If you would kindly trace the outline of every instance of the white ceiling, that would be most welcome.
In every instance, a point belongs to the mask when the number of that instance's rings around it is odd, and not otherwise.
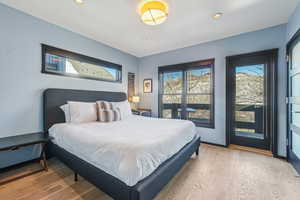
[[[9,6],[20,10],[49,22],[60,26],[131,54],[140,57],[163,52],[223,38],[285,23],[296,7],[300,0],[165,0],[169,5],[169,17],[165,24],[154,26],[147,26],[141,22],[137,10],[138,3],[142,0],[85,0],[84,6],[75,4],[73,0],[0,0],[3,3]],[[218,20],[213,20],[212,15],[217,12],[223,12],[224,16]]]

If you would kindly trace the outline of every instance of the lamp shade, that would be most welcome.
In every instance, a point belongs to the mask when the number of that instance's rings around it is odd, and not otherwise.
[[[167,19],[168,15],[168,8],[167,4],[163,1],[159,0],[155,0],[151,1],[147,0],[141,3],[139,11],[141,16],[141,19],[145,24],[150,25],[157,25],[163,23]]]
[[[138,96],[132,96],[132,102],[135,103],[139,103],[140,101],[140,97]]]

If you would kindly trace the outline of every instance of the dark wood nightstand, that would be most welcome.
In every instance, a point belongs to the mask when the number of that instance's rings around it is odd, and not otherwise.
[[[136,109],[132,109],[132,113],[136,115],[139,115],[147,117],[152,117],[152,110],[151,109],[147,109],[140,108]]]
[[[13,151],[19,149],[23,147],[29,146],[37,144],[41,144],[42,148],[41,153],[38,159],[42,166],[42,168],[16,177],[10,178],[0,181],[0,185],[10,182],[14,180],[28,176],[38,172],[45,171],[43,170],[47,171],[48,169],[45,152],[46,145],[52,138],[47,136],[42,132],[37,132],[39,133],[34,133],[22,135],[0,138],[0,152],[9,151]]]

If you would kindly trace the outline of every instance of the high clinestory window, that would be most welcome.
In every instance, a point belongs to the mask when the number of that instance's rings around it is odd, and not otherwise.
[[[121,65],[102,60],[92,57],[87,56],[69,51],[46,45],[42,43],[42,73],[72,77],[79,78],[96,80],[100,81],[117,82],[122,82],[122,67]]]
[[[159,116],[163,118],[186,119],[193,121],[198,126],[203,127],[214,128],[214,59],[207,60],[159,67]]]

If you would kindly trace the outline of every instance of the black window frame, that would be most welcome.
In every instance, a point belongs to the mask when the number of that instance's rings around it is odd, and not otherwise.
[[[162,118],[163,102],[162,104],[163,86],[162,73],[175,72],[180,72],[180,70],[183,74],[183,90],[181,96],[182,94],[182,103],[183,113],[184,119],[187,119],[187,115],[185,109],[187,106],[186,100],[188,95],[187,90],[187,71],[195,69],[208,68],[212,69],[211,70],[211,81],[210,85],[211,89],[210,100],[210,123],[203,123],[195,121],[192,120],[197,127],[209,128],[214,129],[215,127],[215,72],[215,61],[214,57],[209,59],[203,60],[190,62],[165,66],[159,66],[158,69],[159,88],[158,95],[158,109],[159,117]]]
[[[122,65],[106,61],[88,56],[62,49],[44,44],[41,44],[42,50],[42,68],[41,72],[47,74],[57,75],[62,76],[77,78],[93,80],[111,82],[118,83],[122,83]],[[47,70],[46,65],[46,55],[47,53],[59,56],[68,58],[87,63],[97,65],[99,65],[99,67],[104,67],[113,69],[117,70],[117,80],[112,80],[101,78],[91,77],[78,74],[74,74],[62,72],[51,70]]]

